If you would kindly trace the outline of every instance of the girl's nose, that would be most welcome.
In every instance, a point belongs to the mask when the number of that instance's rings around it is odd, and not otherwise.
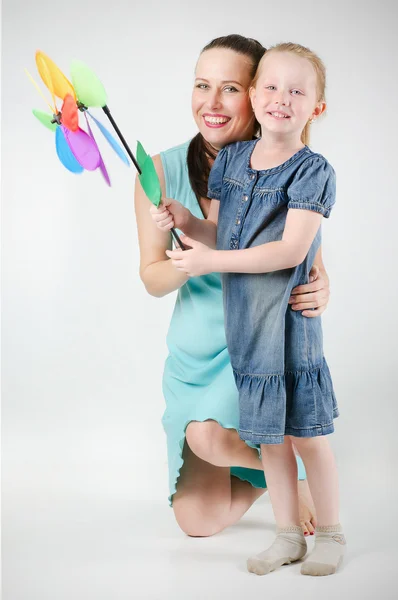
[[[288,106],[290,103],[290,97],[288,93],[280,93],[276,99],[276,103],[281,106]]]

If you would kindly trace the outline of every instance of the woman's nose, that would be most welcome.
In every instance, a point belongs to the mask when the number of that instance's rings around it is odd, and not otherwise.
[[[221,97],[220,92],[216,91],[212,93],[210,97],[208,97],[208,104],[210,109],[213,110],[219,109],[222,103],[221,101]]]

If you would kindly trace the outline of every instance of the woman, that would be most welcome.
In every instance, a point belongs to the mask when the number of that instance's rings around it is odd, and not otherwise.
[[[175,269],[164,252],[171,247],[171,235],[157,228],[149,213],[150,205],[137,179],[135,189],[135,204],[141,257],[140,276],[149,294],[159,297],[178,290],[178,295],[167,339],[169,353],[164,370],[163,387],[167,407],[162,421],[167,435],[171,499],[177,523],[186,534],[194,536],[209,536],[236,522],[265,490],[265,482],[257,450],[239,439],[238,432],[238,398],[225,341],[220,275],[214,274],[189,279]],[[228,143],[251,139],[258,131],[247,91],[265,49],[256,41],[236,34],[214,40],[204,48],[197,63],[191,109],[199,132],[191,141],[153,157],[161,184],[163,197],[176,198],[199,218],[207,218],[210,202],[206,195],[209,170],[218,150]],[[295,289],[292,310],[303,310],[303,319],[318,316],[325,310],[329,294],[327,277],[319,250],[312,269],[313,282]],[[299,494],[301,498],[301,520],[305,535],[314,533],[315,517],[307,483],[299,465]]]

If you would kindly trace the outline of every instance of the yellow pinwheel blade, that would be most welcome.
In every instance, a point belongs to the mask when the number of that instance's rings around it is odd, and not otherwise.
[[[56,115],[57,111],[55,105],[53,106],[50,105],[38,85],[29,72],[25,67],[25,72],[28,77],[36,89],[47,105],[52,113]]]
[[[50,91],[52,95],[57,97],[63,100],[69,94],[76,100],[76,93],[72,84],[66,77],[64,74],[57,66],[47,55],[40,51],[36,51],[36,62],[38,70],[43,81]]]

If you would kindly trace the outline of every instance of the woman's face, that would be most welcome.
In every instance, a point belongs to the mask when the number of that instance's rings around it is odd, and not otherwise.
[[[232,142],[251,139],[253,135],[254,121],[254,115],[247,90],[251,81],[251,73],[252,65],[249,58],[229,49],[216,48],[203,52],[200,56],[196,67],[194,88],[192,95],[192,110],[195,121],[200,132],[206,140],[216,149],[220,149],[225,145]]]

